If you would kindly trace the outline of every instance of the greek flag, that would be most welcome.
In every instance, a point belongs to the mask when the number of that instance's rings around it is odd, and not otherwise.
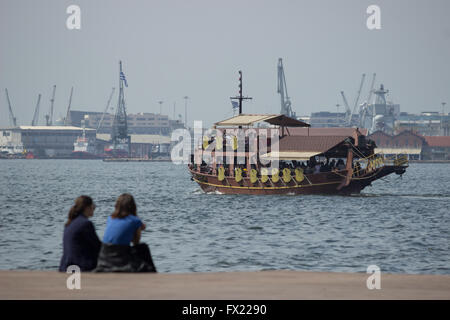
[[[234,109],[239,108],[239,103],[236,101],[231,101],[233,108]]]
[[[125,84],[126,87],[128,87],[127,81],[123,72],[120,72],[120,80],[123,80]]]

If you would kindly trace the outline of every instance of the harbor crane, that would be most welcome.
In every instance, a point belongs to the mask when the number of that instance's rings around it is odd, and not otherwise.
[[[374,73],[372,79],[371,85],[368,96],[366,101],[368,105],[369,103],[370,105],[370,101],[374,90],[374,86],[376,77],[376,73]]]
[[[351,119],[351,110],[349,106],[348,102],[345,96],[344,91],[341,91],[341,94],[343,99],[344,105],[346,109],[345,116],[345,123],[346,123],[348,118],[350,117]]]
[[[130,154],[130,150],[131,138],[128,133],[127,115],[126,110],[124,94],[124,84],[127,88],[128,86],[125,76],[122,70],[122,61],[119,61],[119,93],[118,102],[114,119],[113,121],[111,138],[114,150],[121,149],[121,147],[125,147],[126,154]]]
[[[371,85],[369,91],[368,96],[365,102],[360,105],[359,127],[365,128],[366,126],[366,120],[368,116],[369,112],[369,104],[371,103],[372,95],[374,90],[374,86],[376,77],[376,73],[373,73],[373,75]]]
[[[98,124],[97,129],[97,133],[101,127],[105,116],[109,108],[111,100],[115,91],[115,87],[113,87],[111,93],[107,102],[107,104],[103,114]]]
[[[47,126],[51,126],[53,122],[54,105],[54,101],[55,95],[56,85],[54,85],[53,88],[52,98],[50,100],[51,104],[50,105],[50,109],[49,114],[45,116],[46,120],[46,124]]]
[[[364,82],[365,78],[365,74],[363,72],[362,76],[358,92],[357,91],[357,96],[356,96],[354,105],[353,110],[351,114],[347,120],[347,125],[350,126],[352,122],[352,115],[356,113],[356,109],[357,109],[360,96],[361,92]]]
[[[287,90],[285,75],[282,60],[282,58],[279,58],[278,63],[278,86],[277,91],[280,95],[281,101],[281,109],[280,113],[289,117],[295,118],[295,113],[292,111],[290,98],[289,98]]]
[[[37,103],[35,109],[34,115],[31,124],[31,126],[36,126],[38,125],[39,117],[39,110],[41,97],[41,93],[40,95],[39,93]]]
[[[73,88],[72,86],[70,94],[68,107],[67,110],[66,116],[64,120],[64,125],[67,126],[69,122],[70,112],[71,105],[73,92]]]
[[[5,92],[8,104],[9,110],[9,115],[11,124],[15,127],[17,126],[17,120],[13,113],[9,96],[7,88],[5,88]]]
[[[361,82],[355,100],[353,108],[353,110],[350,108],[346,98],[343,91],[341,91],[341,94],[346,108],[345,123],[346,126],[351,126],[352,122],[352,115],[356,112],[356,108],[357,108],[360,96],[361,91],[364,83],[365,78],[365,74],[362,74]]]

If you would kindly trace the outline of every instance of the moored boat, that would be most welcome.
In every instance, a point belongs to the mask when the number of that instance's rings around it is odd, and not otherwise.
[[[78,137],[75,143],[74,144],[74,150],[71,154],[71,157],[77,159],[97,159],[101,158],[100,156],[95,154],[95,147],[90,144],[88,140],[85,136],[81,137]]]

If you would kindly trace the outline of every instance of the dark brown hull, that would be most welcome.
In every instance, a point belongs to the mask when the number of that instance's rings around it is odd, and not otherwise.
[[[392,173],[401,174],[405,172],[405,166],[383,166],[383,167],[358,177],[352,177],[349,184],[345,186],[347,170],[332,172],[326,172],[314,174],[306,174],[304,180],[299,183],[295,181],[294,175],[289,183],[284,182],[281,176],[277,183],[269,181],[263,184],[259,178],[255,183],[251,183],[249,177],[243,177],[242,181],[236,182],[234,177],[227,177],[222,181],[218,180],[218,176],[204,173],[200,173],[189,169],[193,180],[198,183],[204,192],[218,192],[224,194],[252,194],[250,195],[290,194],[294,195],[301,194],[356,194],[361,192],[361,190],[370,185],[374,181]]]

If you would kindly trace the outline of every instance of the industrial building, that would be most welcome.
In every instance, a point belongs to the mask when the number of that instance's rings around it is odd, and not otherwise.
[[[450,160],[450,136],[423,136],[412,131],[405,130],[396,135],[390,135],[380,131],[371,134],[367,137],[374,140],[377,146],[376,152],[381,153],[388,157],[391,156],[406,155],[409,160]]]
[[[69,157],[74,148],[74,143],[83,133],[83,129],[78,127],[68,126],[19,126],[12,128],[0,128],[0,146],[3,147],[8,146],[23,147],[23,151],[30,152],[39,157]],[[90,143],[95,144],[96,138],[96,129],[86,129],[85,134]]]
[[[436,112],[423,112],[419,114],[410,114],[405,112],[401,112],[398,119],[395,123],[395,132],[398,133],[407,130],[413,131],[424,136],[450,136],[450,115],[442,113]]]
[[[346,117],[347,117],[346,113],[331,112],[324,111],[320,112],[315,112],[311,113],[310,122],[311,127],[319,128],[334,127],[346,127]],[[359,118],[359,114],[352,114],[352,123],[357,123]]]
[[[407,156],[409,160],[422,160],[422,149],[425,144],[426,146],[426,141],[424,137],[415,133],[411,131],[404,131],[396,135],[390,135],[382,131],[376,131],[368,136],[368,138],[374,140],[377,146],[375,151],[378,153],[382,153],[388,157],[392,156],[405,155]]]
[[[450,160],[450,136],[427,136],[423,138],[425,138],[426,142],[426,146],[422,149],[423,158],[430,160]]]
[[[138,113],[136,114],[127,114],[127,120],[128,132],[131,134],[151,134],[164,135],[168,136],[173,130],[184,127],[183,123],[179,120],[172,120],[166,115],[151,113]],[[114,115],[109,113],[96,112],[78,111],[72,110],[70,113],[70,124],[74,126],[81,126],[81,121],[84,120],[87,128],[97,129],[99,133],[106,133],[111,134],[114,119]]]

